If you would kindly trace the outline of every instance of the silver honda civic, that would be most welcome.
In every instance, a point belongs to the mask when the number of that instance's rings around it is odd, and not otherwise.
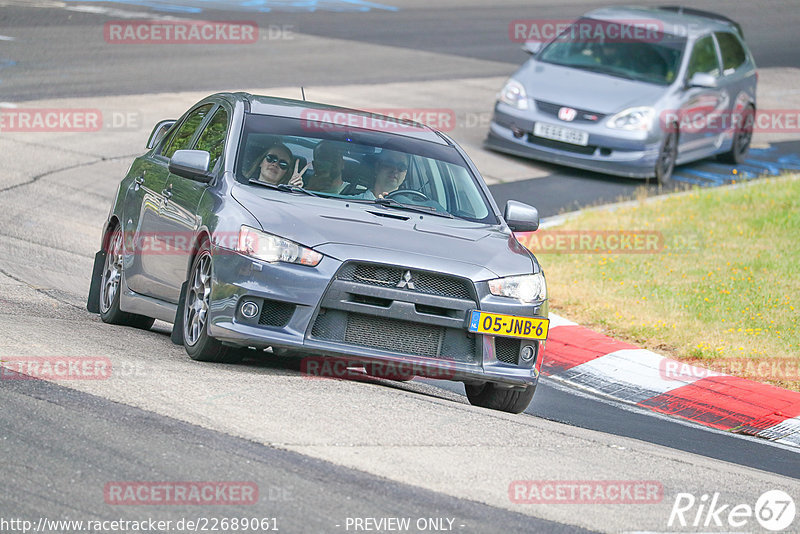
[[[528,41],[524,47],[533,56],[513,74],[499,93],[486,142],[488,148],[520,156],[626,177],[656,178],[660,184],[668,182],[676,165],[714,156],[732,163],[741,163],[750,146],[756,103],[756,67],[738,24],[723,16],[698,10],[678,8],[609,7],[592,11],[575,21],[549,42]],[[517,30],[521,40],[542,35],[532,20],[527,29],[524,24]]]
[[[301,356],[308,374],[347,377],[346,369],[356,366],[362,374],[401,381],[417,376],[463,381],[472,404],[517,413],[529,405],[538,381],[549,323],[546,284],[538,260],[516,240],[514,232],[536,231],[539,222],[537,209],[512,200],[500,212],[472,161],[449,137],[426,126],[363,112],[307,102],[223,92],[209,97],[189,109],[180,120],[163,120],[152,132],[145,154],[135,159],[121,183],[102,231],[101,249],[96,255],[87,307],[105,322],[149,329],[155,318],[174,323],[172,337],[195,361],[236,362],[255,349]]]

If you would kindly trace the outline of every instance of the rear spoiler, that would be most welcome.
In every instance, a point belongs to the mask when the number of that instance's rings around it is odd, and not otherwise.
[[[659,6],[658,9],[660,10],[673,12],[679,14],[684,14],[706,18],[727,23],[733,27],[742,39],[744,39],[743,31],[740,24],[726,16],[711,12],[688,7],[678,6]]]

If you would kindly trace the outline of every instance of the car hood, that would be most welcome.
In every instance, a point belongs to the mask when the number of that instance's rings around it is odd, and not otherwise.
[[[662,86],[615,77],[578,69],[531,60],[522,67],[513,77],[524,85],[529,98],[605,114],[616,113],[628,107],[640,105],[654,105],[668,91],[668,86]]]
[[[354,259],[407,266],[427,270],[445,272],[477,281],[517,274],[531,273],[539,269],[529,252],[518,244],[508,227],[433,216],[410,211],[402,211],[377,205],[318,198],[237,184],[231,192],[232,196],[257,218],[264,231],[284,237],[342,261]]]

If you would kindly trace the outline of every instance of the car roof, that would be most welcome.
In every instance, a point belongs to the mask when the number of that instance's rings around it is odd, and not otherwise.
[[[634,6],[618,6],[597,9],[586,13],[584,17],[607,21],[623,20],[628,24],[639,26],[636,21],[641,19],[641,26],[654,20],[663,24],[663,33],[675,35],[683,35],[694,38],[712,31],[732,31],[741,35],[741,31],[737,23],[723,16],[708,12],[704,12],[687,8],[684,12],[682,8],[669,6],[662,8],[654,8]]]
[[[220,93],[219,96],[223,96],[248,103],[251,113],[309,120],[313,120],[324,123],[333,122],[367,130],[412,138],[444,145],[450,144],[445,137],[429,126],[413,121],[400,119],[386,115],[309,101],[259,95],[242,92],[236,93]]]

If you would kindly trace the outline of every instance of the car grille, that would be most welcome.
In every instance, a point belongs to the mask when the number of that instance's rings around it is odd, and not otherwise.
[[[438,273],[411,269],[402,266],[352,261],[342,266],[326,291],[310,332],[312,338],[355,346],[372,348],[403,354],[463,362],[476,363],[482,361],[482,336],[466,332],[465,323],[467,314],[478,307],[474,295],[474,288],[470,280]]]
[[[315,338],[417,356],[457,361],[472,362],[476,361],[476,336],[463,330],[370,315],[326,309],[320,313],[315,322],[311,334]]]
[[[577,108],[573,108],[577,112],[574,120],[569,122],[597,123],[607,116],[605,114]],[[544,101],[536,100],[535,102],[537,109],[543,113],[557,117],[559,110],[563,107],[571,107]]]
[[[262,306],[262,310],[258,320],[259,325],[281,327],[287,326],[296,308],[296,305],[283,302],[264,299]]]
[[[521,340],[517,339],[500,337],[495,337],[495,353],[497,360],[511,364],[518,364],[519,353],[520,351]]]
[[[541,146],[585,155],[592,155],[598,147],[595,145],[589,145],[585,146],[548,139],[536,136],[532,134],[528,134],[527,139],[529,143]]]
[[[415,292],[461,299],[472,299],[471,282],[463,279],[441,275],[424,271],[405,269],[393,266],[353,262],[345,265],[337,275],[337,279],[358,282],[364,284],[382,287],[396,287],[404,282],[406,273],[410,273]],[[408,285],[403,288],[408,289]]]

